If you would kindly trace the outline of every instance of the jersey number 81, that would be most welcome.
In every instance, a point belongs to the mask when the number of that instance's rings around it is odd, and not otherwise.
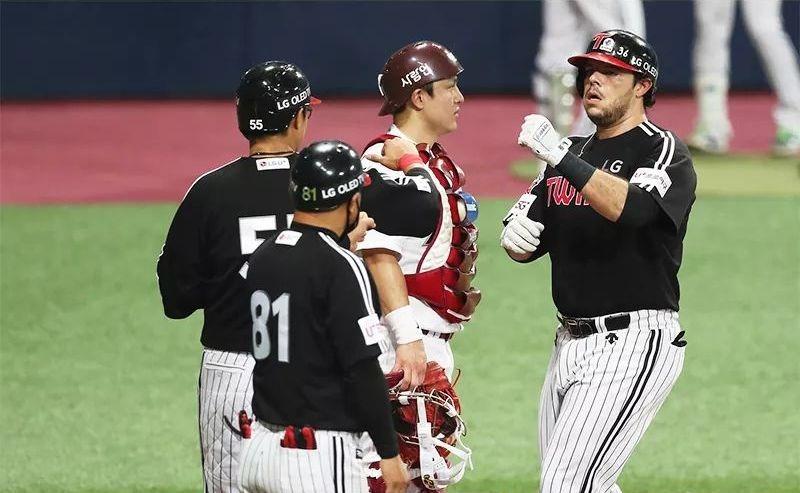
[[[290,295],[286,293],[281,294],[274,302],[270,302],[268,295],[263,291],[257,290],[251,296],[250,309],[253,322],[252,340],[253,344],[253,355],[256,360],[262,360],[268,357],[271,351],[271,346],[267,322],[272,314],[277,320],[277,328],[278,362],[289,363],[289,307]]]

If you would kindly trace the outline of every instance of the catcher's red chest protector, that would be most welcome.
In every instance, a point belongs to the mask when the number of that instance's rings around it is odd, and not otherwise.
[[[450,157],[440,144],[436,143],[429,149],[418,145],[420,158],[430,169],[441,187],[439,191],[445,198],[439,213],[437,227],[428,242],[417,267],[417,272],[404,274],[409,295],[423,301],[449,323],[462,323],[470,320],[481,298],[480,290],[471,285],[476,273],[478,228],[473,222],[477,217],[477,201],[463,189],[466,179],[464,172]],[[368,143],[366,149],[397,136],[385,133]],[[434,257],[443,259],[440,265],[433,267],[423,265],[425,260]]]

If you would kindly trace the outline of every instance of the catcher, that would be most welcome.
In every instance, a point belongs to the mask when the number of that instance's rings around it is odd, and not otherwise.
[[[385,100],[378,115],[391,115],[393,123],[387,132],[367,143],[362,163],[370,179],[362,194],[364,211],[375,220],[376,228],[367,232],[364,240],[357,245],[376,283],[383,315],[381,322],[387,329],[396,350],[396,359],[390,351],[380,356],[384,371],[402,371],[398,391],[417,388],[430,378],[426,360],[436,362],[446,380],[452,376],[455,364],[450,342],[471,318],[481,298],[481,292],[472,285],[476,272],[478,203],[465,189],[465,174],[438,141],[444,135],[457,130],[459,110],[465,99],[458,87],[458,77],[463,69],[453,53],[440,44],[430,41],[420,41],[405,46],[390,56],[378,77],[379,89]],[[463,469],[458,473],[434,470],[433,463],[446,467],[445,457],[450,449],[427,448],[440,451],[435,462],[426,462],[421,439],[417,454],[401,451],[401,456],[411,468],[411,478],[423,478],[427,466],[430,482],[416,484],[423,490],[437,490],[460,479]],[[377,460],[377,456],[367,453],[366,462]],[[421,462],[422,470],[414,467]]]

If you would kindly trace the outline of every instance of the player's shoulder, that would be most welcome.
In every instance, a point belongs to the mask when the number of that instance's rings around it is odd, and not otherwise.
[[[381,155],[383,150],[384,142],[383,140],[377,142],[373,140],[365,149],[361,159],[362,166],[365,171],[369,173],[369,172],[374,170],[374,174],[387,177],[393,177],[403,175],[402,171],[393,170],[377,162],[367,159],[366,156],[371,155]]]
[[[203,173],[197,177],[189,188],[189,191],[198,190],[203,190],[215,187],[229,174],[235,169],[241,166],[248,158],[242,157],[238,157],[234,159],[209,170]]]
[[[360,257],[341,245],[333,237],[323,232],[319,231],[305,234],[314,235],[307,240],[315,243],[318,260],[324,260],[325,264],[325,271],[332,276],[336,276],[343,275],[366,279],[367,277],[365,265]]]
[[[249,257],[249,262],[251,269],[255,266],[259,272],[264,271],[280,271],[311,268],[319,255],[320,250],[324,254],[324,248],[316,246],[315,233],[290,229],[283,229],[270,238],[263,241]]]
[[[658,148],[656,149],[666,148],[667,151],[677,156],[689,156],[688,146],[672,131],[647,120],[637,126],[637,131],[641,139],[647,143],[647,147],[651,149]]]
[[[384,146],[384,140],[374,140],[369,142],[365,148],[362,155],[366,155],[374,153],[380,154]]]
[[[572,143],[570,147],[570,151],[574,153],[582,148],[586,144],[588,140],[590,140],[593,134],[586,136],[572,135],[568,137]]]

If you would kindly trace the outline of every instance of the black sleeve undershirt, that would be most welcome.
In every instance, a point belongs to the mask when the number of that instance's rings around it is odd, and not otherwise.
[[[345,372],[345,386],[348,398],[360,421],[370,436],[380,457],[386,459],[397,456],[399,452],[396,433],[394,429],[387,388],[384,376],[376,358],[368,358],[354,364]]]
[[[625,203],[617,224],[639,227],[649,224],[657,218],[660,208],[653,196],[637,186],[629,184]],[[582,191],[586,184],[597,169],[569,151],[559,163],[557,168],[562,174],[578,191]]]
[[[617,221],[618,224],[636,227],[644,226],[656,220],[661,209],[653,196],[638,186],[628,183],[628,191],[623,209]]]
[[[597,169],[579,157],[568,151],[555,168],[568,180],[568,182],[580,192],[588,182],[592,175]]]

